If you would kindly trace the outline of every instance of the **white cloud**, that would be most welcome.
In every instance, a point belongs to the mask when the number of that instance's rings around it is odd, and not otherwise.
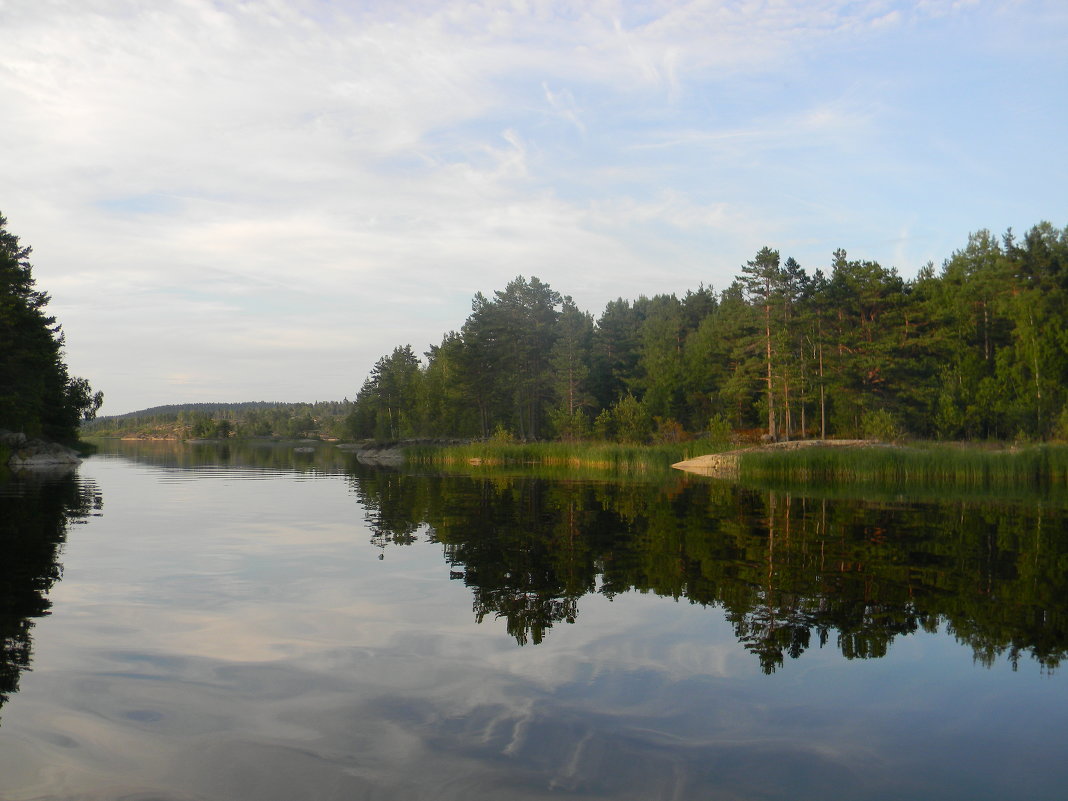
[[[984,47],[979,24],[1000,12],[950,3],[760,2],[465,2],[382,4],[303,2],[216,3],[197,0],[161,5],[118,0],[0,4],[0,23],[11,46],[0,52],[0,149],[5,155],[3,210],[12,230],[35,248],[36,274],[68,331],[70,365],[106,391],[109,412],[138,407],[145,393],[166,394],[139,384],[131,358],[212,363],[203,384],[246,381],[255,397],[258,376],[216,355],[231,328],[286,332],[239,342],[256,365],[301,350],[290,398],[351,395],[376,357],[404,340],[420,348],[461,324],[474,290],[491,291],[519,273],[538,275],[595,311],[617,294],[683,290],[702,281],[722,287],[744,259],[772,237],[826,248],[825,220],[850,226],[835,243],[899,227],[917,216],[911,206],[884,223],[884,209],[857,209],[867,181],[934,172],[897,145],[924,113],[906,93],[935,79],[928,65],[913,75],[900,39],[927,24],[951,31],[956,17],[972,19],[967,47]],[[352,345],[349,374],[324,367],[337,351],[329,343]],[[947,111],[934,109],[940,140],[960,142]],[[1064,19],[1046,10],[1016,23],[1025,27]],[[957,171],[986,157],[963,148]],[[312,365],[343,385],[320,381],[300,365]],[[318,337],[322,359],[306,356]],[[1045,124],[1064,127],[1061,113]]]

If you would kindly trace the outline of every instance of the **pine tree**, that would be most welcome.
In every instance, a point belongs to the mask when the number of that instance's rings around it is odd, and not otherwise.
[[[767,424],[767,437],[773,441],[778,438],[775,409],[775,385],[774,381],[772,320],[773,308],[778,306],[781,302],[783,275],[778,251],[764,246],[756,255],[754,259],[746,263],[739,278],[754,306],[760,308],[762,312],[766,375]]]

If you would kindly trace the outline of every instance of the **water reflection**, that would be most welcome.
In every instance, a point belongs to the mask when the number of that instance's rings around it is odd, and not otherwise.
[[[21,673],[30,667],[32,655],[31,634],[35,619],[48,614],[50,607],[48,593],[63,574],[59,555],[71,524],[81,522],[102,509],[102,499],[95,487],[79,480],[75,472],[30,472],[0,483],[0,642],[0,710],[11,694],[18,690]]]
[[[0,726],[0,796],[5,798],[281,801],[297,798],[340,799],[730,798],[741,799],[1057,798],[1068,779],[1061,745],[1047,732],[1067,730],[1064,675],[970,669],[968,654],[942,633],[949,627],[976,652],[1055,663],[1063,649],[1061,507],[948,500],[804,498],[785,490],[726,487],[676,476],[665,482],[564,481],[533,476],[451,477],[363,469],[339,454],[265,453],[232,444],[217,457],[199,445],[194,459],[172,445],[143,450],[137,462],[101,454],[79,468],[108,494],[109,513],[64,546],[66,577],[52,588],[53,616],[34,633],[34,668]],[[935,624],[939,636],[902,636]],[[57,546],[37,562],[57,567]],[[887,658],[848,663],[842,655]]]
[[[567,482],[532,478],[418,476],[361,470],[352,479],[379,545],[408,545],[424,527],[426,540],[442,544],[453,577],[471,588],[475,618],[502,618],[519,644],[540,643],[554,623],[576,621],[578,598],[593,591],[608,596],[635,590],[723,609],[739,640],[769,674],[814,646],[834,645],[847,659],[883,657],[898,636],[945,627],[986,666],[1004,655],[1014,666],[1028,656],[1050,671],[1064,658],[1068,641],[1066,575],[1065,509],[1059,505],[961,500],[908,502],[800,497],[781,490],[759,490],[702,481],[628,484]]]
[[[232,474],[239,470],[244,478],[255,478],[257,472],[278,471],[305,473],[337,474],[355,465],[355,456],[327,443],[308,441],[243,440],[230,442],[187,442],[156,440],[107,440],[99,442],[102,458],[118,456],[169,470],[189,478],[210,476],[216,469]]]
[[[441,545],[451,578],[469,587],[477,621],[500,619],[519,645],[541,643],[555,624],[577,622],[579,598],[594,593],[610,598],[635,590],[722,610],[740,642],[769,674],[812,648],[833,647],[848,659],[882,658],[900,636],[945,628],[984,665],[1033,659],[1046,671],[1058,667],[1068,648],[1068,543],[1061,534],[1066,528],[1067,499],[1033,495],[928,495],[912,500],[890,489],[874,500],[871,490],[751,488],[674,474],[659,480],[580,480],[494,473],[462,476],[368,467],[328,444],[254,442],[201,444],[112,442],[105,449],[170,471],[187,480],[219,474],[253,479],[269,471],[345,476],[356,495],[373,543],[383,549],[426,541]]]

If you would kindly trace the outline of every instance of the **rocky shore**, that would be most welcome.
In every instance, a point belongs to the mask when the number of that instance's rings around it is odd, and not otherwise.
[[[81,461],[79,454],[70,448],[59,444],[31,438],[21,433],[0,430],[0,444],[12,453],[6,465],[13,470],[48,468],[78,465]]]
[[[793,450],[811,447],[862,447],[883,444],[873,440],[791,440],[701,456],[673,464],[673,468],[697,474],[721,478],[736,478],[738,474],[738,463],[740,454],[758,451]]]

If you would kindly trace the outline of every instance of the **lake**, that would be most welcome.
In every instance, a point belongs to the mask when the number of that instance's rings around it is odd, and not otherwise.
[[[485,470],[451,477],[428,469],[376,470],[325,444],[297,453],[292,444],[230,445],[110,442],[70,475],[36,476],[0,484],[0,798],[159,801],[338,799],[987,799],[1061,799],[1068,784],[1068,683],[1062,661],[1068,648],[1068,501],[1047,494],[953,495],[848,488],[746,487],[679,473],[618,479]]]

